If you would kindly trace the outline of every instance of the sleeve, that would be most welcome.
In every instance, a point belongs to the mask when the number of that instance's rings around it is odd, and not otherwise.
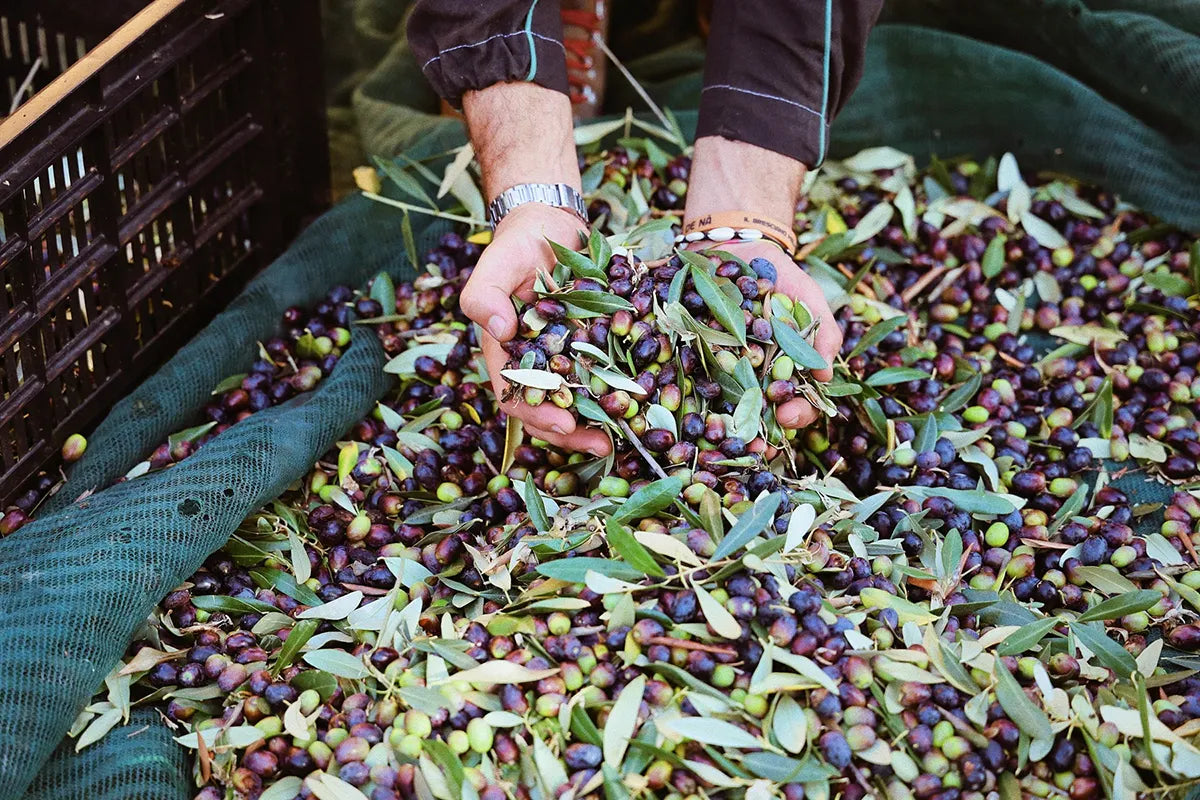
[[[882,0],[715,0],[699,114],[697,137],[715,135],[760,146],[815,166],[823,160],[827,151],[830,122],[846,101],[861,77],[867,37],[881,9]]]
[[[441,97],[459,108],[464,92],[507,81],[531,81],[548,88],[566,93],[568,89],[562,34],[562,24],[558,0],[416,0],[407,25],[408,41],[426,78]]]

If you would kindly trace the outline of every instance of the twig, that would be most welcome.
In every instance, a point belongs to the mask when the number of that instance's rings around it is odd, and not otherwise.
[[[684,649],[700,651],[733,657],[738,654],[732,649],[666,636],[656,636],[648,638],[647,643],[655,645],[662,645]]]
[[[30,89],[36,73],[43,63],[40,55],[32,64],[28,73],[14,94],[11,103],[8,113],[9,117],[16,112],[26,91]]]
[[[363,195],[370,199],[405,210],[429,215],[448,220],[460,222],[486,228],[489,224],[485,221],[453,214],[434,208],[429,208],[411,204],[389,198],[370,192],[363,191]]]
[[[599,34],[593,35],[593,41],[597,46],[612,62],[651,110],[666,130],[671,131],[673,127],[664,113],[607,45]],[[682,147],[684,143],[680,143]]]
[[[629,440],[631,444],[642,456],[659,477],[665,479],[669,477],[643,446],[625,420],[619,419],[617,423]]]
[[[929,285],[948,270],[944,265],[940,265],[929,270],[911,286],[903,292],[901,296],[905,303],[909,303]]]

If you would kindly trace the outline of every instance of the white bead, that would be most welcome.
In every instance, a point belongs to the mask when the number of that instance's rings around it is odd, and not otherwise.
[[[705,232],[698,231],[694,231],[686,234],[684,238],[689,242],[693,242],[703,240],[706,236]]]
[[[707,236],[711,241],[720,242],[731,240],[734,236],[734,229],[730,227],[719,227],[708,231]]]
[[[742,240],[757,240],[762,239],[764,235],[760,230],[752,228],[743,228],[736,231],[737,237]]]

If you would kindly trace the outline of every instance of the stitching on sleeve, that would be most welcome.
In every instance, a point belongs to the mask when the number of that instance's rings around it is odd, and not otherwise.
[[[733,86],[726,84],[718,84],[704,87],[701,93],[713,90],[723,90],[736,92],[784,103],[800,109],[819,117],[824,117],[820,112],[810,107],[795,101],[782,97]]]
[[[532,31],[521,30],[508,33],[494,34],[482,40],[473,43],[457,45],[439,51],[435,55],[422,64],[421,68],[423,72],[429,65],[438,60],[445,54],[462,49],[478,47],[498,38],[507,38],[517,36],[530,36],[556,45],[565,51],[562,43],[556,39]]]

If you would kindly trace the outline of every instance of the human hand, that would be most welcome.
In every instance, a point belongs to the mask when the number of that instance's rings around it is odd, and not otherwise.
[[[573,414],[548,402],[532,407],[518,396],[509,402],[502,401],[509,384],[500,374],[509,357],[501,345],[516,336],[518,320],[511,297],[527,302],[535,302],[534,281],[539,272],[549,276],[556,259],[546,239],[568,246],[575,246],[588,229],[572,212],[538,203],[530,203],[517,207],[498,224],[492,241],[484,250],[460,297],[460,306],[465,314],[483,327],[481,347],[496,397],[503,412],[521,420],[532,435],[565,449],[607,455],[612,448],[608,436],[600,430],[577,425]]]
[[[754,241],[731,241],[718,244],[704,241],[694,243],[688,247],[695,250],[720,249],[731,253],[748,262],[759,257],[769,261],[777,272],[776,289],[792,298],[803,302],[819,322],[815,338],[814,347],[830,366],[840,351],[843,337],[823,293],[817,283],[777,246],[768,241]],[[812,424],[821,414],[805,399],[795,398],[776,408],[776,419],[784,428],[800,428]],[[810,373],[820,382],[832,379],[832,366]]]

